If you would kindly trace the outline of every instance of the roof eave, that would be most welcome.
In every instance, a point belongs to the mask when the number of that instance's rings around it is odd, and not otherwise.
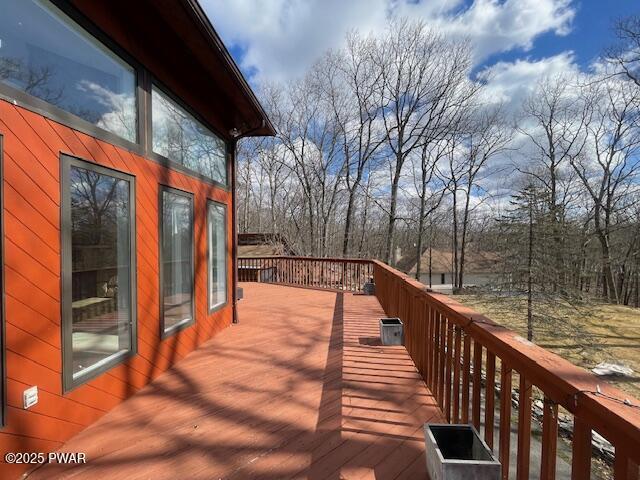
[[[216,47],[218,52],[232,73],[235,81],[245,96],[253,106],[256,112],[257,116],[261,117],[261,121],[251,126],[240,132],[239,136],[275,136],[276,131],[268,116],[234,60],[214,28],[206,14],[197,0],[186,0],[194,17],[202,28],[204,33],[208,36],[212,44]]]

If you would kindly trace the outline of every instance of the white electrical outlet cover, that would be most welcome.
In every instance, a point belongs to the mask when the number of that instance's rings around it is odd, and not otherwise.
[[[38,402],[38,386],[34,386],[27,389],[23,392],[23,401],[24,409],[27,409],[34,405]]]

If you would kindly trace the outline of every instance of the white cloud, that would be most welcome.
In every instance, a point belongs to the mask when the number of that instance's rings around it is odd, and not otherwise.
[[[558,35],[565,35],[569,33],[575,11],[571,6],[571,0],[507,0],[503,2],[496,0],[475,0],[471,7],[454,18],[446,16],[435,19],[439,27],[452,35],[463,36],[470,38],[475,50],[477,61],[482,61],[492,54],[509,51],[516,48],[521,48],[526,51],[532,48],[534,39],[539,35],[550,31]]]
[[[499,62],[487,68],[480,73],[480,77],[487,81],[487,86],[485,92],[486,97],[492,101],[498,103],[502,102],[512,107],[517,107],[536,87],[537,83],[545,78],[550,78],[560,74],[578,74],[579,68],[576,63],[572,52],[563,52],[557,55],[537,60],[519,59],[513,62]]]
[[[421,19],[438,30],[469,39],[474,47],[476,62],[480,63],[492,54],[520,48],[526,50],[531,49],[534,39],[545,31],[561,35],[569,33],[575,12],[569,0],[476,0],[468,7],[460,0],[270,0],[237,0],[230,2],[223,0],[201,0],[206,11],[228,46],[243,48],[242,66],[247,70],[256,72],[257,76],[273,80],[284,80],[301,75],[326,49],[340,46],[347,31],[357,29],[364,33],[383,31],[391,16],[404,16]]]

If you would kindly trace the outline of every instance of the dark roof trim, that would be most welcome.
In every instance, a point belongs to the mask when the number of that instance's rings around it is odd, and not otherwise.
[[[232,57],[211,23],[206,14],[197,0],[186,0],[192,14],[202,28],[205,34],[216,47],[230,70],[233,74],[234,79],[240,88],[253,105],[258,115],[262,117],[262,121],[260,125],[256,125],[248,126],[245,130],[238,133],[237,137],[250,136],[253,134],[261,135],[276,135],[275,129],[259,101],[249,85]]]

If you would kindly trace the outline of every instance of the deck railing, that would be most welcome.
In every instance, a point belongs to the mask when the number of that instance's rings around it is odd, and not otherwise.
[[[362,291],[365,283],[373,278],[373,261],[361,259],[341,259],[306,257],[272,256],[274,257],[238,257],[238,281],[252,281],[266,283],[274,283],[286,285],[343,291]]]
[[[375,282],[375,294],[387,315],[401,318],[405,326],[405,347],[449,422],[470,423],[484,433],[485,442],[495,451],[502,465],[502,478],[529,479],[532,469],[532,422],[541,423],[540,479],[555,479],[559,434],[570,444],[571,479],[576,480],[590,479],[595,438],[604,437],[614,448],[599,457],[609,459],[610,467],[599,478],[609,478],[609,470],[616,480],[639,480],[640,448],[640,401],[632,398],[589,372],[534,344],[447,296],[431,292],[422,284],[379,261],[286,257],[239,258],[239,279],[334,290],[359,291],[371,276]],[[512,445],[512,428],[517,432],[517,441]],[[509,472],[512,457],[515,461],[515,472]]]
[[[484,439],[493,450],[495,446],[502,465],[502,479],[509,478],[510,458],[516,457],[516,479],[530,479],[532,417],[532,403],[540,405],[542,422],[540,479],[555,479],[559,425],[559,407],[563,417],[572,417],[573,425],[566,434],[571,443],[571,478],[577,480],[589,479],[591,475],[592,445],[592,431],[597,432],[614,446],[613,475],[616,480],[638,479],[638,464],[640,460],[640,403],[587,371],[532,343],[444,295],[429,292],[424,285],[379,262],[374,262],[374,272],[376,295],[387,315],[401,318],[405,326],[405,345],[417,368],[449,421],[453,423],[471,423],[479,429],[484,411]],[[517,445],[511,445],[511,427],[517,428]],[[512,407],[517,408],[517,422],[512,420]],[[499,421],[494,418],[498,401]],[[494,433],[499,439],[494,447]],[[494,422],[498,431],[494,432]]]

